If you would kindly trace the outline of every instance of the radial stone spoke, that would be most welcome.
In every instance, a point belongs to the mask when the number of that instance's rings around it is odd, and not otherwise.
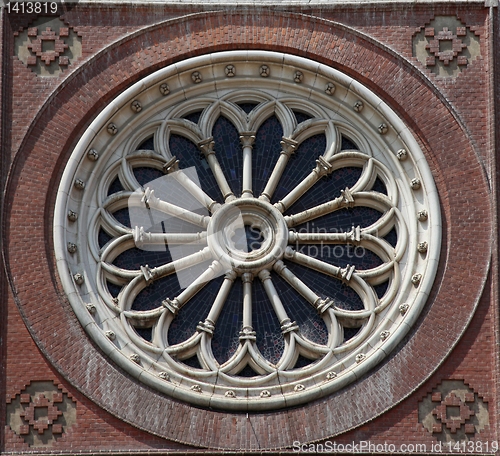
[[[204,322],[200,322],[197,328],[198,330],[207,332],[212,335],[215,328],[215,325],[226,301],[230,291],[237,276],[233,271],[231,271],[225,275],[224,280],[214,301],[209,312],[209,313]]]
[[[291,139],[283,137],[281,143],[282,149],[279,157],[265,188],[259,198],[269,203],[273,195],[289,160],[292,154],[294,153],[298,143]]]
[[[296,263],[309,268],[346,281],[350,281],[355,268],[354,266],[347,265],[346,268],[341,268],[324,262],[295,251],[291,247],[287,247],[284,257]]]
[[[240,135],[240,140],[243,147],[243,165],[242,194],[242,198],[247,198],[253,196],[252,184],[252,152],[253,144],[255,140],[255,132],[245,132]]]
[[[210,249],[207,247],[199,251],[174,261],[158,267],[151,270],[151,274],[156,278],[160,278],[167,275],[171,274],[177,271],[180,271],[203,262],[212,258]]]
[[[166,173],[173,176],[188,192],[191,195],[212,213],[216,211],[221,205],[215,201],[207,194],[188,176],[186,175],[184,171],[179,169],[179,162],[174,155],[164,166],[164,169]]]
[[[259,277],[262,282],[267,295],[278,318],[280,322],[282,332],[285,334],[291,331],[298,330],[298,327],[295,322],[291,322],[278,295],[277,291],[271,279],[270,271],[265,270],[259,271]]]
[[[217,182],[217,183],[225,201],[230,202],[236,198],[231,190],[224,174],[217,158],[215,154],[214,147],[215,144],[212,137],[198,143],[199,148],[205,157]]]
[[[333,166],[322,156],[320,156],[316,161],[317,165],[306,178],[305,178],[282,200],[275,204],[276,208],[282,212],[292,206],[294,202],[298,200],[303,195],[322,177],[333,172]]]
[[[218,275],[221,269],[221,264],[217,261],[213,261],[209,267],[177,297],[172,299],[168,298],[162,301],[163,306],[169,309],[175,315],[179,309],[192,298],[211,280]]]
[[[311,289],[286,267],[286,265],[280,260],[275,263],[273,267],[276,272],[293,288],[302,296],[312,305],[317,309],[322,301],[321,297],[314,293]]]
[[[240,340],[242,341],[250,339],[251,340],[256,340],[256,335],[252,325],[252,287],[253,275],[250,273],[244,273],[241,278],[243,283],[243,327],[240,333]]]
[[[359,225],[356,227],[352,227],[351,231],[339,233],[324,233],[320,232],[316,233],[305,233],[290,231],[288,240],[289,244],[315,244],[319,243],[334,244],[342,244],[355,242],[359,242],[362,237],[362,231]]]
[[[292,227],[331,213],[341,208],[353,207],[354,203],[354,196],[347,187],[346,189],[341,191],[341,196],[335,199],[293,215],[284,217],[288,226]]]
[[[197,214],[178,206],[161,200],[154,195],[154,191],[147,187],[141,200],[145,204],[147,209],[153,209],[201,227],[207,228],[210,217]]]
[[[192,244],[207,245],[207,232],[204,231],[196,233],[153,233],[144,231],[143,227],[136,227],[132,230],[134,238],[135,245],[139,248],[145,245],[162,245],[166,244],[179,245]]]

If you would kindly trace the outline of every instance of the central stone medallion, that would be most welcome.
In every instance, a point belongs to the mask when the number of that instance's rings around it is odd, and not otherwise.
[[[227,203],[215,212],[211,219],[207,229],[208,239],[208,245],[214,256],[223,266],[225,270],[233,270],[240,274],[250,272],[255,274],[262,270],[271,268],[275,262],[283,257],[288,241],[288,229],[283,216],[275,207],[268,203],[255,198],[240,198]],[[246,237],[246,242],[241,243],[240,237]]]

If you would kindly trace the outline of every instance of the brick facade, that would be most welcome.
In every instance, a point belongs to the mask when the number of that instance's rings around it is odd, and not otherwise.
[[[38,16],[2,11],[2,80],[1,181],[4,186],[2,237],[5,272],[2,276],[0,312],[0,393],[5,398],[0,405],[1,454],[105,452],[139,452],[184,453],[229,450],[294,452],[294,442],[331,444],[367,441],[374,445],[425,444],[428,452],[449,431],[426,427],[436,417],[425,407],[440,404],[451,389],[462,397],[464,420],[475,414],[475,428],[465,427],[465,441],[485,444],[478,453],[491,452],[486,446],[498,441],[498,277],[496,213],[497,187],[495,135],[500,133],[494,116],[499,102],[498,75],[498,8],[488,8],[481,2],[448,2],[307,6],[253,7],[75,4],[59,5],[57,16],[81,44],[81,54],[55,75],[42,76],[20,59],[16,39],[36,21]],[[95,116],[120,92],[154,71],[193,56],[236,49],[272,50],[305,57],[342,71],[370,88],[403,119],[425,154],[439,192],[443,226],[440,262],[432,292],[420,317],[402,343],[378,367],[339,392],[300,407],[265,413],[226,413],[194,407],[152,391],[116,366],[89,340],[66,299],[56,270],[52,236],[53,214],[57,185],[73,148]],[[438,76],[417,58],[413,38],[436,18],[459,20],[466,28],[469,49],[480,49],[456,75]],[[65,431],[53,427],[48,441],[31,441],[23,431],[16,432],[6,421],[18,403],[29,402],[29,389],[45,392],[52,408],[64,402]],[[369,452],[386,452],[377,447]]]

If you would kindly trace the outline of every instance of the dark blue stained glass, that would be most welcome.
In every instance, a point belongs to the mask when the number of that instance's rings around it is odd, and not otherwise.
[[[353,141],[349,138],[343,135],[342,134],[341,150],[359,150],[358,146],[356,145],[354,141]]]
[[[261,125],[257,132],[252,154],[253,184],[253,190],[254,196],[258,197],[264,189],[280,155],[281,149],[280,142],[283,136],[283,129],[279,121],[275,116],[271,116]]]
[[[242,329],[243,315],[242,300],[243,298],[242,283],[239,279],[234,282],[227,299],[215,325],[215,329],[211,344],[214,356],[221,365],[228,360],[236,351],[239,345],[239,333]]]
[[[157,169],[149,167],[137,167],[133,168],[133,172],[139,184],[144,187],[147,187],[147,184],[155,180],[164,176],[163,172]]]
[[[341,196],[341,191],[346,188],[351,188],[355,185],[362,173],[362,168],[356,167],[344,167],[332,172],[329,176],[325,176],[315,183],[313,187],[306,192],[300,199],[285,212],[288,214],[293,214],[315,206],[332,200]]]
[[[317,360],[312,360],[305,357],[301,355],[300,354],[294,366],[295,369],[301,368],[309,365],[315,362]]]
[[[184,116],[185,119],[190,121],[194,123],[194,124],[198,124],[200,118],[203,111],[201,110],[199,111],[197,111]]]
[[[388,243],[394,247],[396,247],[397,243],[398,236],[397,235],[396,229],[393,227],[389,232],[384,238]]]
[[[359,206],[351,208],[344,208],[318,218],[296,226],[295,229],[297,232],[310,233],[334,233],[347,232],[351,231],[352,226],[368,227],[381,218],[383,214],[377,210],[366,207]]]
[[[183,169],[193,167],[195,168],[199,181],[201,187],[211,198],[220,203],[223,203],[222,195],[217,183],[207,162],[202,156],[197,146],[189,140],[179,135],[171,134],[169,142],[169,147],[172,154],[176,156],[179,161],[179,166]]]
[[[227,118],[220,116],[214,125],[212,133],[215,143],[215,152],[230,187],[236,196],[241,196],[242,190],[242,148],[239,137],[239,134],[236,128]]]
[[[124,191],[124,189],[118,177],[116,177],[108,189],[107,196],[117,193],[121,191]]]
[[[374,184],[372,188],[372,190],[376,191],[385,195],[387,195],[387,189],[383,181],[378,177],[377,177]]]
[[[295,109],[293,112],[296,118],[298,124],[299,124],[305,121],[314,118],[310,115],[299,111],[295,111]]]
[[[265,291],[263,285],[260,280],[254,280],[252,286],[252,297],[253,325],[257,335],[256,343],[264,358],[275,364],[280,360],[284,350],[284,339],[281,331],[280,324]]]
[[[129,228],[131,228],[131,226],[129,212],[128,208],[124,208],[116,211],[112,214],[115,219],[120,223],[125,226]]]
[[[380,284],[376,285],[373,286],[378,298],[381,299],[385,294],[388,288],[389,282],[390,281],[386,281]]]
[[[299,252],[324,262],[330,264],[340,267],[345,267],[348,265],[354,265],[357,270],[364,270],[374,268],[383,264],[383,261],[374,253],[368,249],[362,246],[357,246],[349,244],[324,244],[296,244],[292,247]]]
[[[201,365],[196,355],[184,360],[181,362],[193,368],[202,369]]]
[[[249,114],[257,105],[258,107],[258,103],[238,103],[237,105],[247,114]]]
[[[283,304],[289,318],[298,324],[301,334],[308,339],[316,343],[326,345],[328,341],[328,330],[323,320],[309,302],[308,302],[280,276],[277,274],[272,274],[273,283]]]
[[[193,335],[196,331],[196,327],[200,321],[204,321],[208,314],[223,281],[223,277],[221,276],[209,282],[189,301],[180,309],[177,315],[171,323],[168,335],[168,340],[169,344],[174,345],[183,342]],[[209,262],[205,264],[208,268]]]
[[[248,377],[246,378],[253,377],[260,375],[255,371],[248,365],[247,365],[236,375],[243,377]]]
[[[152,328],[142,328],[134,327],[135,330],[140,337],[149,342],[153,341],[152,340]]]
[[[315,168],[316,164],[315,160],[321,155],[325,154],[326,144],[326,138],[324,134],[319,134],[311,137],[302,142],[292,156],[280,180],[274,195],[272,199],[273,203],[278,201],[286,196],[293,189]],[[278,143],[275,147],[280,147]]]
[[[137,296],[134,301],[131,310],[144,311],[155,309],[162,306],[162,301],[167,298],[171,298],[172,299],[181,293],[181,289],[176,274],[172,274],[154,281],[150,285],[145,287]]]
[[[361,328],[348,328],[344,327],[344,342],[346,342],[351,339],[355,337],[359,332]]]
[[[148,251],[134,247],[126,250],[116,257],[113,264],[121,268],[131,270],[138,270],[142,266],[148,265],[151,268],[160,266],[171,262],[172,260],[170,253],[168,249],[156,251]]]
[[[117,297],[120,292],[123,286],[117,285],[109,281],[106,281],[107,287],[109,292],[113,297]]]
[[[363,310],[364,308],[362,300],[354,290],[340,280],[334,278],[292,262],[287,261],[285,265],[296,275],[310,288],[317,294],[323,298],[329,297],[335,301],[335,305],[340,308],[346,310]]]
[[[260,230],[256,226],[245,225],[244,228],[237,228],[234,235],[232,236],[232,240],[236,248],[244,252],[249,252],[260,249],[262,244],[264,240],[263,236]]]
[[[154,151],[154,138],[153,136],[149,138],[148,138],[137,147],[137,150],[150,150]]]
[[[102,227],[99,229],[98,238],[98,243],[100,248],[103,248],[109,241],[113,239],[112,235],[111,237]]]

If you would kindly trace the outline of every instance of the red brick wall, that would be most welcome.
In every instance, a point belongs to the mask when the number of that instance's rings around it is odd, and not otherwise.
[[[499,177],[498,162],[499,153],[498,140],[500,137],[500,125],[498,121],[498,115],[500,104],[500,49],[496,46],[492,46],[491,54],[494,59],[493,73],[491,79],[494,87],[494,91],[491,100],[492,107],[490,111],[491,117],[491,126],[494,133],[495,142],[493,147],[495,164],[493,179],[495,191],[493,205],[498,208],[498,204],[500,193],[498,186]],[[495,357],[496,363],[496,371],[494,389],[496,395],[495,402],[498,411],[500,408],[500,377],[498,373],[500,370],[498,352]],[[498,7],[494,13],[494,20],[492,26],[492,38],[494,43],[497,43],[500,36],[499,12]],[[493,266],[495,273],[495,278],[498,278],[499,258],[499,246],[497,237],[495,244],[495,248],[493,258]],[[496,346],[499,347],[500,335],[500,322],[498,312],[494,311],[495,322],[494,333]],[[495,302],[499,302],[499,284],[497,279],[494,284],[495,298]],[[498,210],[496,213],[494,232],[498,233]],[[497,427],[497,436],[498,434],[498,425]]]
[[[1,331],[7,341],[1,354],[5,371],[5,402],[11,401],[30,381],[52,381],[77,402],[77,423],[50,448],[63,452],[119,450],[189,450],[177,441],[236,449],[259,445],[263,448],[290,447],[289,442],[324,439],[340,433],[335,441],[410,442],[435,443],[435,439],[418,421],[419,402],[443,380],[461,379],[488,402],[491,425],[475,438],[486,441],[498,440],[497,431],[497,272],[489,273],[490,253],[494,245],[492,199],[487,180],[493,176],[490,72],[491,71],[488,10],[479,6],[413,7],[394,11],[360,7],[329,10],[275,11],[246,9],[242,14],[236,9],[214,13],[178,8],[117,7],[95,8],[74,6],[63,18],[82,35],[83,57],[58,77],[40,78],[14,56],[12,33],[27,25],[32,18],[11,15],[5,19],[3,48],[4,56],[3,102],[9,109],[3,112],[3,157],[12,158],[3,168],[4,177],[8,175],[5,200],[3,242],[10,288],[4,293]],[[195,409],[148,391],[114,366],[89,342],[64,297],[55,272],[51,238],[56,183],[79,136],[107,102],[140,78],[166,65],[193,56],[216,51],[242,48],[276,50],[304,56],[338,68],[365,84],[390,104],[409,126],[426,154],[442,202],[443,238],[440,265],[433,292],[421,317],[399,350],[366,377],[337,394],[293,410],[250,416],[231,414]],[[411,37],[435,15],[453,15],[480,30],[481,57],[455,79],[435,78],[412,56]],[[2,411],[3,452],[29,451],[29,446],[6,425]],[[113,395],[134,397],[153,417],[135,419],[131,404],[118,404]],[[127,420],[167,438],[157,437],[123,421]],[[392,374],[403,383],[386,384]],[[350,422],[364,425],[348,432]]]
[[[131,451],[145,449],[186,449],[185,446],[170,442],[141,431],[118,419],[101,409],[80,393],[66,381],[58,373],[44,357],[32,339],[14,303],[9,299],[7,326],[7,338],[9,342],[6,385],[7,391],[7,399],[13,399],[15,395],[26,387],[29,382],[53,380],[66,391],[70,391],[77,404],[77,425],[70,428],[68,432],[63,434],[53,449],[79,452],[90,450],[113,450],[126,449]],[[8,427],[6,431],[5,450],[11,451],[24,452],[31,450],[29,446]]]

